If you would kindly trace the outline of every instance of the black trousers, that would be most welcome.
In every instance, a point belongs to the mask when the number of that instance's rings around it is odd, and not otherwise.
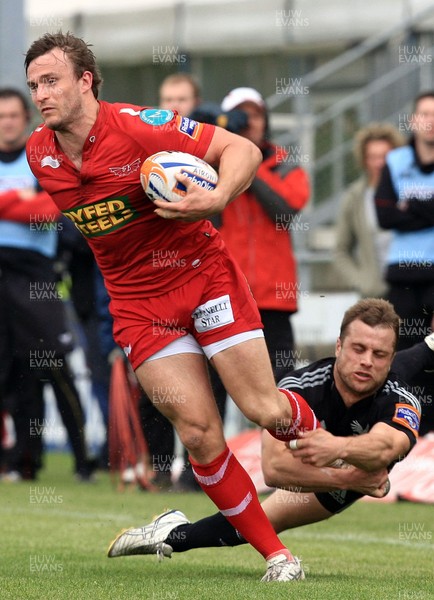
[[[401,320],[398,346],[399,350],[408,348],[421,341],[432,332],[434,316],[434,282],[429,282],[407,284],[394,282],[390,283],[388,299],[393,305]],[[421,436],[434,430],[434,363],[432,370],[422,372],[411,380],[406,382],[411,388],[412,393],[421,401],[422,413],[420,432]]]
[[[72,337],[67,328],[64,305],[56,286],[56,280],[52,261],[36,252],[11,248],[0,248],[0,403],[5,404],[13,419],[17,440],[15,446],[8,452],[6,468],[10,470],[27,471],[34,475],[42,461],[42,436],[49,426],[44,419],[43,386],[50,382],[54,391],[58,408],[67,432],[75,460],[75,470],[79,472],[87,469],[87,457],[84,433],[84,416],[79,397],[65,356],[73,349]]]

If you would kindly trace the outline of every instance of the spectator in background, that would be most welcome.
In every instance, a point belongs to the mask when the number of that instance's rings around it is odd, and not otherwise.
[[[362,170],[362,174],[346,191],[339,210],[336,232],[336,245],[334,253],[334,267],[344,282],[365,297],[381,297],[386,294],[387,288],[384,277],[384,268],[390,233],[380,229],[375,209],[374,196],[388,151],[404,144],[404,139],[400,133],[393,125],[386,123],[371,123],[357,132],[354,139],[354,155],[359,166]]]
[[[62,230],[59,236],[58,260],[68,275],[68,280],[71,303],[76,319],[76,327],[79,339],[79,344],[83,350],[92,392],[92,396],[97,400],[106,434],[108,430],[108,403],[110,372],[110,366],[107,361],[100,342],[99,332],[100,322],[97,310],[97,287],[102,279],[92,253],[80,232],[70,220],[65,217],[61,217]],[[98,451],[98,467],[105,470],[108,466],[107,434]]]
[[[264,333],[276,381],[291,367],[295,368],[293,352],[294,342],[290,318],[297,310],[297,302],[300,292],[297,280],[296,260],[291,243],[291,226],[297,213],[305,206],[309,198],[310,188],[306,172],[299,166],[290,152],[290,148],[278,147],[269,142],[269,131],[268,114],[265,102],[260,93],[253,88],[241,87],[233,90],[222,100],[221,108],[224,113],[238,111],[247,115],[247,126],[238,132],[260,148],[263,158],[251,186],[224,209],[214,222],[228,247],[246,277],[259,308],[264,328]]]
[[[420,341],[432,331],[434,304],[434,90],[420,94],[415,100],[413,113],[409,122],[412,134],[408,144],[392,151],[387,156],[386,161],[375,196],[378,219],[381,227],[392,231],[392,239],[387,260],[386,280],[389,286],[388,298],[401,318],[399,349],[407,348]],[[431,401],[434,396],[434,377],[432,372],[426,372],[408,383],[418,386],[422,404],[422,434],[434,429],[434,408]]]
[[[199,85],[194,76],[188,73],[177,73],[168,76],[164,79],[159,89],[159,107],[163,109],[175,110],[182,116],[189,116],[201,102],[201,94]]]
[[[28,165],[25,150],[30,113],[27,99],[19,90],[2,88],[0,92],[0,359],[0,406],[2,401],[13,419],[16,441],[5,459],[5,479],[13,481],[23,478],[35,479],[42,464],[42,435],[47,428],[44,418],[43,387],[47,381],[52,385],[60,414],[67,430],[75,460],[75,473],[80,480],[89,480],[94,465],[87,457],[84,427],[84,417],[78,394],[66,358],[72,347],[72,336],[67,327],[63,302],[56,287],[57,279],[54,268],[58,237],[57,219],[60,213],[46,192],[42,192]],[[40,150],[50,159],[50,149],[45,147]]]

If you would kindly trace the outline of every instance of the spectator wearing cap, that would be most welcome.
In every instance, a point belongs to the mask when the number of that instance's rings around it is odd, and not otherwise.
[[[247,117],[247,126],[238,133],[257,145],[262,151],[263,159],[251,186],[226,207],[215,222],[228,248],[244,272],[260,311],[266,340],[276,380],[290,368],[294,368],[294,339],[291,324],[291,315],[297,311],[297,302],[300,292],[297,281],[296,261],[291,240],[291,228],[295,215],[307,204],[310,188],[307,175],[288,152],[269,142],[268,113],[264,99],[255,88],[241,87],[231,90],[220,105],[224,114],[235,110],[243,112]],[[212,373],[213,385],[216,395],[225,394],[223,386],[219,386],[214,373]]]

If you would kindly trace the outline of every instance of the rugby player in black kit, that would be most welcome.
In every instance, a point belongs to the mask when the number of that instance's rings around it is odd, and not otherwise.
[[[336,346],[335,357],[323,359],[290,373],[278,385],[306,398],[323,428],[307,432],[300,431],[297,440],[287,443],[276,440],[266,430],[262,434],[262,466],[266,484],[277,489],[265,499],[262,505],[276,532],[323,520],[347,508],[364,495],[383,497],[389,490],[388,473],[396,462],[403,459],[416,443],[420,420],[420,403],[403,381],[410,380],[417,372],[434,364],[434,333],[411,348],[395,354],[399,330],[399,319],[389,302],[379,299],[362,299],[345,312]],[[246,542],[220,513],[191,524],[184,514],[176,510],[163,513],[148,525],[128,530],[119,535],[109,548],[109,557],[139,554],[157,554],[161,557],[200,547],[235,546]],[[303,492],[303,502],[299,502],[294,495]]]

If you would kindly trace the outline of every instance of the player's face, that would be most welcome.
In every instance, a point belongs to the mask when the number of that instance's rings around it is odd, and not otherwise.
[[[427,97],[422,99],[418,102],[412,118],[412,130],[417,140],[430,146],[434,145],[434,98]]]
[[[236,107],[237,110],[241,110],[247,114],[248,118],[248,126],[245,130],[241,131],[241,135],[242,135],[258,146],[261,146],[264,140],[266,127],[266,118],[264,110],[256,104],[252,102],[245,102]]]
[[[163,84],[160,90],[160,100],[159,104],[160,108],[165,109],[175,110],[182,116],[189,116],[197,106],[197,99],[195,96],[193,87],[186,81],[183,82]]]
[[[355,320],[349,324],[345,336],[337,341],[336,348],[336,360],[334,372],[336,386],[347,404],[351,404],[371,395],[385,383],[394,355],[395,332],[391,328],[378,326],[372,327],[359,320]]]
[[[74,124],[80,122],[84,115],[83,102],[83,78],[77,79],[71,61],[60,48],[56,48],[51,51],[37,58],[30,63],[27,72],[27,81],[33,102],[40,113],[47,127],[57,131],[70,131]]]
[[[27,114],[19,98],[12,97],[10,98],[4,98],[0,99],[0,148],[6,151],[17,148],[25,143],[27,123]]]

